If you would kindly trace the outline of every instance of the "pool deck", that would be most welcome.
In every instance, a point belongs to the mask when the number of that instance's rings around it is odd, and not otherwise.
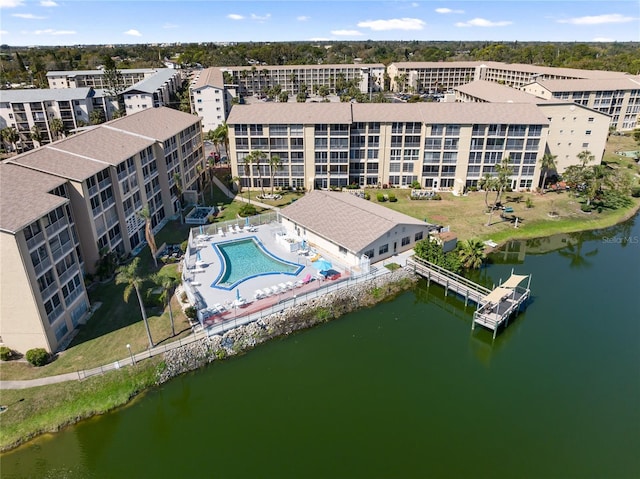
[[[211,316],[202,326],[230,319],[237,315],[244,315],[267,308],[281,301],[318,288],[331,281],[317,279],[305,285],[295,287],[261,299],[254,299],[255,291],[289,282],[296,284],[308,275],[314,278],[318,278],[318,270],[312,266],[311,256],[288,251],[276,240],[276,236],[283,228],[277,223],[258,225],[254,231],[243,231],[236,233],[225,232],[225,236],[215,235],[204,235],[194,238],[192,244],[192,254],[187,260],[188,267],[184,271],[184,276],[198,293],[209,308],[221,305],[227,310]],[[220,259],[213,247],[215,243],[252,237],[257,238],[270,253],[279,258],[303,267],[297,275],[280,273],[259,275],[239,283],[237,287],[229,290],[211,286],[222,271]],[[332,263],[332,268],[340,272],[343,278],[349,275],[348,268],[324,252],[317,251],[326,259]],[[241,306],[233,306],[238,293],[247,303]],[[196,250],[199,254],[199,262],[196,254]]]

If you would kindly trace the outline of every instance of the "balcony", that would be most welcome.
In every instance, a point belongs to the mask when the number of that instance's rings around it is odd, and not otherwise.
[[[105,210],[115,203],[115,201],[113,196],[111,196],[102,201],[102,206],[103,210]]]
[[[97,194],[98,192],[98,187],[99,186],[95,185],[88,188],[89,197],[91,197]]]
[[[64,217],[59,219],[55,222],[47,226],[45,229],[47,236],[50,237],[64,227],[68,226],[68,222],[66,218],[67,217]]]
[[[64,308],[60,303],[53,311],[47,315],[49,323],[49,324],[53,324],[64,312]]]
[[[98,190],[102,190],[111,185],[111,181],[110,178],[106,178],[104,179],[98,183]]]
[[[107,229],[109,229],[113,226],[119,222],[117,215],[111,215],[113,216],[109,216],[106,220],[107,225]]]
[[[59,281],[61,284],[65,284],[65,283],[79,272],[79,270],[78,266],[74,264],[61,274],[59,274]]]
[[[58,289],[58,285],[55,281],[47,287],[42,291],[41,292],[41,297],[43,302],[46,302],[59,288]]]
[[[35,235],[28,239],[26,242],[28,249],[31,250],[35,248],[37,246],[44,241],[44,233],[41,231]]]
[[[64,299],[65,303],[66,303],[67,307],[70,307],[73,302],[79,297],[82,296],[83,292],[83,288],[81,287],[77,287],[76,289],[67,295]]]
[[[40,264],[34,265],[34,270],[37,278],[38,275],[39,276],[50,267],[52,263],[50,258],[48,257],[44,259],[39,263]]]
[[[53,250],[52,251],[52,255],[55,262],[70,252],[73,248],[73,243],[70,239],[66,243],[62,244],[60,248]]]

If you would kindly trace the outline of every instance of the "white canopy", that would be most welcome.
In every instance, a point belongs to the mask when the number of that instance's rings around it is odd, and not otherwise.
[[[514,288],[520,284],[524,279],[528,278],[528,275],[521,275],[511,274],[507,281],[502,284],[501,287],[506,288]]]
[[[501,287],[497,287],[488,295],[483,298],[483,302],[498,303],[505,297],[511,294],[512,290],[507,288]]]

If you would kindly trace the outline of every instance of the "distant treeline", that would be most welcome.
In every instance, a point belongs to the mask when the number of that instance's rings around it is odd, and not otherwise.
[[[52,70],[94,69],[103,64],[105,56],[113,57],[119,68],[163,67],[165,59],[174,61],[184,66],[231,66],[255,64],[277,65],[349,63],[356,61],[388,64],[399,61],[468,61],[479,60],[542,65],[546,66],[619,71],[635,74],[640,73],[640,43],[557,43],[535,42],[435,42],[413,41],[362,41],[358,42],[325,42],[321,44],[310,42],[244,43],[223,45],[211,43],[154,46],[148,45],[122,45],[111,47],[102,45],[75,47],[22,47],[0,46],[0,81],[2,85],[9,83],[32,83],[38,87],[47,87],[46,72]]]

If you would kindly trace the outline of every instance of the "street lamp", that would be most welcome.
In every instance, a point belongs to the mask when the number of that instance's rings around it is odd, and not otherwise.
[[[132,345],[128,344],[126,346],[129,352],[133,366],[134,364],[135,366],[136,362],[131,350],[131,346]]]

